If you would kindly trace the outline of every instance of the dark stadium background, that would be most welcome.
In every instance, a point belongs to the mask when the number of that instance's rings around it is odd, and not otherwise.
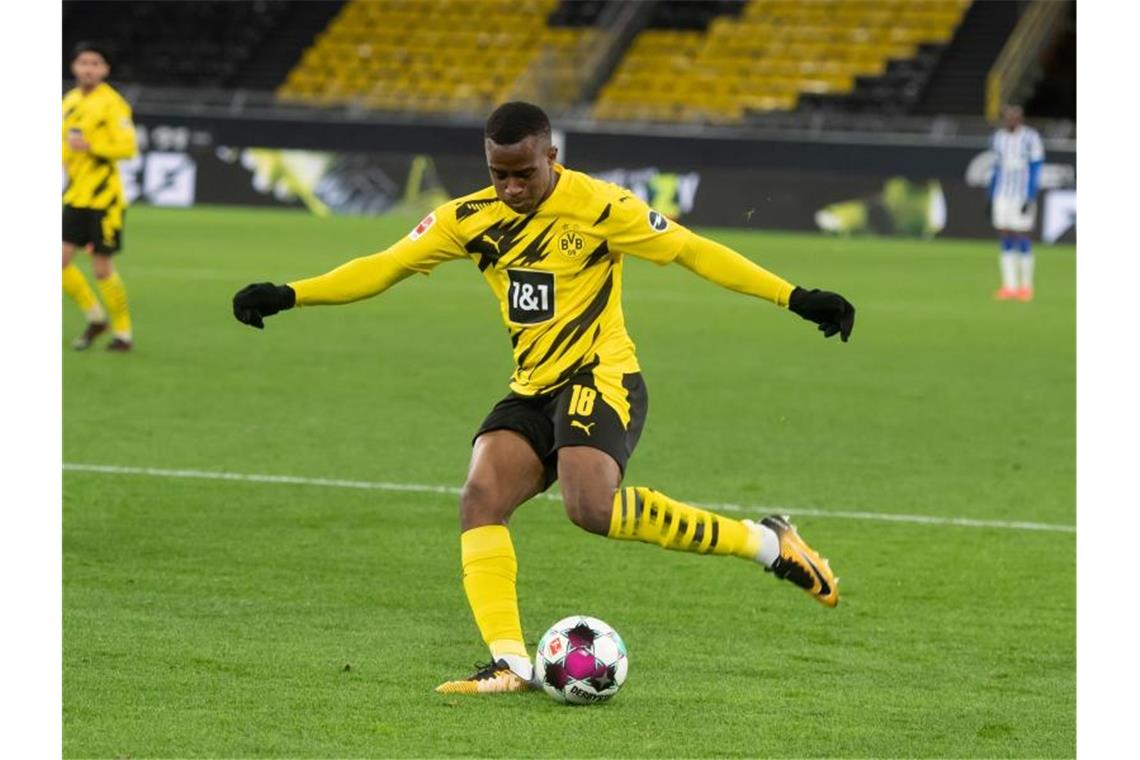
[[[615,0],[533,0],[521,3],[479,2],[111,2],[69,0],[63,4],[64,54],[80,39],[104,40],[115,52],[112,81],[133,104],[146,150],[132,165],[141,200],[159,205],[217,204],[302,205],[296,196],[257,189],[239,157],[243,148],[333,151],[338,157],[314,183],[317,197],[330,196],[334,212],[373,213],[395,206],[406,191],[411,157],[430,160],[414,191],[433,189],[455,196],[486,183],[479,150],[481,122],[495,103],[508,99],[532,99],[552,114],[567,165],[629,183],[641,196],[689,224],[817,231],[817,211],[836,203],[857,204],[862,223],[829,231],[991,237],[983,192],[986,164],[967,170],[985,151],[999,101],[1024,104],[1027,121],[1045,137],[1047,156],[1037,234],[1048,240],[1075,240],[1075,3],[948,0],[817,3],[757,0],[622,2]],[[922,224],[922,203],[940,206],[933,223]],[[678,194],[679,177],[696,191]],[[484,26],[471,26],[475,8]]]

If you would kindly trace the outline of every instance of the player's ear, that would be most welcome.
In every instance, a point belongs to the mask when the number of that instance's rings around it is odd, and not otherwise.
[[[557,160],[558,150],[557,146],[551,145],[547,151],[548,161],[552,164]]]

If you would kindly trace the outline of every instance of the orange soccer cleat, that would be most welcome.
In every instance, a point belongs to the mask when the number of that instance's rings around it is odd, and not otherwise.
[[[515,674],[503,659],[493,662],[476,666],[477,672],[465,679],[446,682],[435,688],[437,692],[445,694],[485,694],[519,692],[534,688],[534,684]]]
[[[779,538],[779,556],[766,571],[795,584],[826,606],[835,607],[839,602],[838,579],[831,570],[828,560],[822,557],[803,540],[794,526],[789,523],[787,518],[773,515],[763,518],[759,524],[772,529]],[[749,520],[744,520],[746,524],[757,525]]]

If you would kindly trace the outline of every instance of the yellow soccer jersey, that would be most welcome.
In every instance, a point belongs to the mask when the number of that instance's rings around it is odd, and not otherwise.
[[[126,200],[123,194],[117,162],[136,155],[136,143],[130,106],[117,92],[103,82],[86,95],[78,88],[74,88],[63,97],[63,162],[68,178],[68,184],[63,196],[63,203],[74,207],[100,209],[126,206]],[[90,145],[90,150],[81,152],[72,151],[68,145],[68,135],[74,130],[78,130]]]
[[[385,251],[405,270],[427,272],[445,260],[467,257],[476,264],[499,301],[502,318],[509,331],[516,366],[510,389],[525,396],[558,389],[578,370],[596,365],[626,373],[639,371],[632,342],[625,328],[621,299],[623,257],[628,254],[663,264],[673,261],[692,232],[655,211],[626,189],[556,165],[560,178],[550,196],[532,213],[521,216],[499,201],[492,186],[440,206],[406,237]]]

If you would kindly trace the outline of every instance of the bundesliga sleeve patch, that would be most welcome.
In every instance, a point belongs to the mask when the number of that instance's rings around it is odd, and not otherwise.
[[[430,213],[421,220],[417,226],[413,229],[409,235],[410,240],[416,240],[428,231],[435,222],[435,217],[434,213]]]
[[[668,228],[668,221],[665,216],[654,210],[650,209],[648,213],[648,222],[650,227],[657,232],[662,232]]]

